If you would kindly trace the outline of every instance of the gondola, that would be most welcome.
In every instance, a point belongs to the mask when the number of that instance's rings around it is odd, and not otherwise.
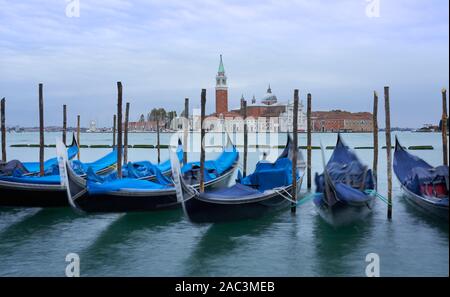
[[[200,193],[194,188],[188,185],[179,173],[180,166],[176,164],[172,164],[174,181],[177,188],[178,200],[183,202],[183,209],[188,218],[193,222],[197,223],[214,222],[222,222],[256,218],[268,213],[276,211],[290,206],[291,202],[290,195],[292,188],[292,152],[294,149],[290,136],[288,137],[287,143],[282,153],[274,163],[263,161],[258,162],[255,171],[246,177],[242,177],[239,171],[237,183],[230,187],[207,191]],[[300,190],[305,168],[305,164],[300,150],[298,154],[297,190]]]
[[[76,211],[83,213],[123,212],[146,211],[175,208],[180,206],[180,201],[177,201],[176,189],[173,185],[172,180],[165,176],[159,171],[156,175],[156,180],[152,181],[133,178],[123,178],[119,179],[113,176],[103,177],[98,176],[89,172],[86,180],[78,176],[71,167],[68,161],[63,161],[63,171],[65,175],[64,179],[67,186],[67,197],[70,204]],[[206,178],[205,187],[210,189],[214,188],[227,186],[238,164],[239,155],[235,147],[228,137],[228,143],[219,157],[214,160],[207,160],[205,168],[205,176]],[[182,171],[185,177],[194,188],[199,188],[199,178],[200,174],[198,162],[192,162],[184,165]],[[67,159],[62,156],[63,160]]]
[[[324,164],[324,172],[321,174],[316,173],[315,177],[316,191],[313,202],[316,206],[321,217],[328,223],[334,226],[346,225],[365,218],[371,213],[376,197],[374,193],[375,186],[372,171],[365,166],[351,149],[345,145],[340,134],[338,134],[337,143],[331,157],[325,166],[323,146],[322,149],[322,156]]]
[[[13,170],[13,174],[5,175],[0,175],[0,206],[15,207],[60,207],[69,206],[65,188],[61,183],[58,161],[56,158],[56,164],[52,164],[51,169],[47,169],[46,175],[42,176],[35,174],[29,174],[22,171],[24,167],[16,165],[16,169]],[[88,168],[100,174],[104,174],[114,169],[117,158],[117,153],[115,150],[94,162],[88,163],[83,163],[77,160],[72,161],[74,172],[82,177],[86,177],[86,172]],[[68,147],[67,154],[72,156],[72,147]]]
[[[447,221],[449,220],[449,167],[444,165],[433,167],[423,160],[409,153],[400,144],[396,136],[396,139],[393,167],[396,176],[401,185],[401,187],[405,194],[406,201],[422,211]]]

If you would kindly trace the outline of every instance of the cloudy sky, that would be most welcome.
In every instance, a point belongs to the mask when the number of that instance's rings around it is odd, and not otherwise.
[[[445,0],[290,0],[258,0],[244,1],[222,0],[107,0],[80,0],[80,17],[67,17],[66,8],[75,0],[0,0],[0,97],[7,97],[7,121],[9,125],[37,125],[38,82],[44,83],[46,125],[61,125],[62,104],[67,104],[72,126],[77,114],[81,114],[83,125],[87,125],[90,120],[96,120],[99,126],[109,125],[116,106],[116,81],[123,81],[125,100],[131,101],[131,116],[134,120],[154,107],[161,107],[181,111],[185,96],[191,98],[192,107],[198,106],[201,88],[207,88],[208,110],[213,110],[215,76],[218,68],[219,54],[223,54],[226,72],[229,79],[229,105],[237,106],[242,93],[248,100],[253,94],[258,98],[263,96],[269,83],[280,101],[292,99],[293,89],[298,88],[304,100],[309,91],[313,97],[313,110],[345,109],[352,111],[371,111],[373,89],[382,94],[384,85],[390,85],[392,125],[418,127],[425,123],[436,123],[440,116],[440,89],[449,85],[449,2]],[[375,8],[379,2],[379,17],[369,17],[366,12],[368,4]],[[376,15],[376,8],[369,15]]]

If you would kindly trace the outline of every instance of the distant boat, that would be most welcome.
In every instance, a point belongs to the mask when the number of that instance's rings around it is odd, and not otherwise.
[[[67,187],[67,195],[69,203],[75,210],[86,213],[97,212],[119,212],[150,211],[171,208],[175,208],[181,206],[180,201],[177,200],[176,189],[173,185],[171,180],[164,176],[161,172],[157,171],[156,180],[152,181],[133,178],[123,178],[119,179],[113,176],[105,177],[101,177],[89,172],[86,180],[78,176],[73,170],[68,161],[63,164]],[[227,186],[238,164],[239,154],[234,146],[228,138],[228,143],[221,154],[217,159],[206,161],[205,168],[205,188],[210,188],[223,187]],[[184,165],[182,171],[189,184],[195,188],[199,188],[199,179],[200,173],[199,162],[191,162]]]
[[[405,197],[408,202],[417,208],[427,213],[448,221],[449,219],[449,167],[444,165],[433,167],[423,160],[407,152],[400,144],[398,139],[396,138],[393,167],[395,174],[401,185],[402,190],[405,192]]]
[[[324,167],[324,173],[315,176],[316,190],[314,201],[319,213],[324,220],[330,224],[336,226],[349,224],[356,221],[364,219],[371,211],[373,207],[375,199],[375,195],[367,192],[375,189],[374,181],[371,170],[361,162],[354,152],[347,146],[343,142],[340,134],[338,134],[337,144],[328,162]],[[322,147],[322,158],[324,158],[324,153]]]
[[[292,189],[292,152],[294,149],[290,136],[288,136],[288,141],[282,153],[274,163],[264,162],[258,162],[255,171],[250,175],[243,177],[239,174],[235,185],[228,187],[200,193],[195,189],[187,184],[179,172],[179,166],[172,165],[175,185],[181,190],[177,191],[178,200],[183,202],[183,208],[187,216],[191,221],[199,223],[208,222],[218,222],[239,220],[259,217],[267,213],[289,207],[291,203],[290,199],[285,199],[290,196],[290,192]],[[300,190],[304,174],[305,164],[301,152],[299,150],[298,157],[300,167],[297,176],[297,194]]]

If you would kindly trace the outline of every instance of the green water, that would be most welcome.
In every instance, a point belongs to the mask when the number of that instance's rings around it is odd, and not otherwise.
[[[403,198],[398,183],[394,178],[393,183],[393,221],[386,220],[386,204],[378,201],[371,216],[364,222],[336,229],[328,226],[318,215],[312,202],[299,206],[294,216],[288,210],[255,220],[243,221],[232,223],[195,225],[186,220],[181,210],[128,214],[77,215],[70,209],[38,209],[0,208],[0,276],[64,276],[66,264],[65,258],[68,253],[77,253],[80,257],[81,276],[232,276],[364,276],[366,265],[365,258],[368,253],[377,253],[380,257],[380,271],[382,276],[449,276],[449,236],[448,223],[431,218],[412,208]],[[441,163],[440,133],[399,133],[403,145],[433,145],[435,149],[412,152],[434,165]],[[19,158],[25,161],[37,160],[38,150],[29,148],[8,148],[8,159]],[[372,134],[343,134],[344,138],[350,147],[372,145]],[[37,143],[37,135],[33,133],[8,134],[8,144],[19,143]],[[380,149],[379,180],[379,192],[386,195],[386,179],[385,150]],[[112,143],[109,134],[82,134],[81,142],[85,144]],[[156,154],[154,150],[136,149],[130,151],[130,160],[150,159],[156,161]],[[313,144],[335,145],[336,134],[314,134]],[[129,137],[132,144],[155,143],[155,134],[134,134]],[[107,149],[82,149],[82,160],[90,161],[106,153]],[[372,150],[357,150],[358,155],[368,165],[372,165]],[[313,172],[321,171],[322,163],[319,151],[313,151]],[[262,152],[258,151],[249,155],[249,170],[253,169]],[[47,138],[50,144],[58,134],[48,133]],[[161,143],[168,143],[170,135],[163,134]],[[300,145],[305,145],[305,134],[300,134]],[[46,149],[46,154],[50,158],[55,149]],[[385,145],[384,138],[380,133],[380,146]],[[284,143],[285,135],[280,135],[280,144]],[[162,159],[167,158],[167,151],[162,151]],[[306,182],[301,186],[306,196]],[[218,153],[209,153],[206,158],[213,157]],[[197,153],[191,153],[190,158],[196,158]]]

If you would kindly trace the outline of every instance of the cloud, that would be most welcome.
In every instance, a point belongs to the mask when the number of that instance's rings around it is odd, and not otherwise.
[[[237,106],[240,95],[262,97],[269,82],[281,100],[290,100],[294,88],[299,88],[302,94],[312,92],[316,108],[329,109],[370,110],[371,95],[374,88],[380,90],[388,83],[394,93],[392,106],[393,125],[416,126],[418,122],[436,122],[439,117],[439,104],[431,106],[424,112],[421,108],[424,98],[439,95],[440,88],[448,85],[448,20],[448,1],[441,0],[429,1],[380,1],[380,18],[368,18],[365,14],[366,0],[325,1],[281,0],[263,1],[151,0],[124,1],[81,0],[81,18],[68,18],[65,14],[66,1],[29,0],[25,2],[0,0],[2,25],[0,29],[0,89],[8,101],[8,124],[32,125],[37,123],[37,84],[43,81],[45,88],[46,124],[59,124],[61,105],[67,103],[73,118],[80,113],[85,124],[92,119],[99,121],[99,126],[108,125],[115,110],[116,91],[115,81],[123,81],[126,99],[131,101],[131,116],[136,119],[142,112],[159,106],[180,111],[181,102],[189,96],[194,105],[202,87],[208,89],[208,108],[212,110],[214,79],[220,53],[224,54],[225,66],[229,80],[230,106]],[[408,104],[408,114],[404,113],[404,104]],[[411,119],[410,113],[417,113],[417,118]]]

